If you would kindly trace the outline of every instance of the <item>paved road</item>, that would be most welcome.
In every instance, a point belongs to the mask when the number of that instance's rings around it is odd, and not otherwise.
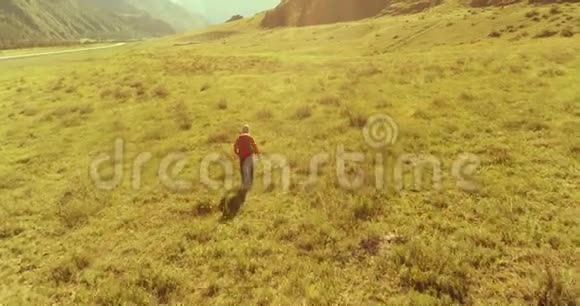
[[[26,58],[43,56],[60,54],[71,53],[87,51],[94,50],[110,48],[122,46],[126,44],[127,43],[118,43],[112,45],[80,49],[75,49],[59,51],[40,53],[19,55],[9,56],[0,57],[0,61],[5,60],[9,60]]]

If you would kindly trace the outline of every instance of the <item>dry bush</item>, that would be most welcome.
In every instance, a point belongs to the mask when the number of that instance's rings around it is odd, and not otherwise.
[[[381,217],[383,214],[383,206],[377,202],[371,201],[366,201],[359,203],[352,208],[353,216],[356,220],[367,221],[372,219]]]
[[[490,156],[492,164],[506,165],[511,163],[513,159],[508,149],[507,148],[499,147],[491,147],[486,150],[487,154]]]
[[[59,263],[50,270],[50,277],[57,285],[62,284],[66,284],[71,282],[76,279],[79,273],[90,266],[92,262],[92,258],[87,254],[76,254],[71,257],[64,260]]]
[[[270,110],[264,109],[263,109],[259,111],[255,114],[256,119],[265,121],[273,118],[273,114]]]
[[[554,15],[561,14],[562,12],[562,11],[559,7],[555,6],[552,6],[549,12],[550,12],[550,14]]]
[[[153,96],[158,98],[163,99],[169,96],[170,94],[169,90],[167,89],[165,85],[161,84],[159,84],[153,88],[153,90],[152,92]]]
[[[439,108],[443,108],[448,106],[449,105],[446,99],[442,97],[435,97],[432,102],[431,104],[435,107]]]
[[[109,88],[106,88],[100,91],[99,95],[101,99],[107,98],[112,96],[113,92],[113,90]]]
[[[77,179],[72,182],[68,191],[64,192],[59,201],[57,214],[60,220],[66,227],[71,228],[81,226],[87,223],[91,217],[98,213],[101,210],[108,204],[108,200],[105,195],[98,193],[95,186],[81,179]]]
[[[461,100],[466,101],[472,101],[476,100],[477,97],[473,94],[468,92],[462,92],[459,97]]]
[[[554,36],[554,35],[558,34],[558,31],[555,31],[550,29],[546,29],[538,33],[533,37],[536,38],[545,38]]]
[[[228,143],[232,141],[232,133],[231,133],[225,130],[217,132],[213,133],[208,136],[208,143],[212,144],[227,143]]]
[[[494,38],[498,38],[502,36],[503,35],[499,32],[497,31],[493,31],[489,33],[488,36],[489,37]]]
[[[344,113],[347,117],[349,121],[349,125],[352,127],[358,128],[362,128],[366,126],[368,120],[368,116],[363,113],[359,111],[349,109],[345,109]]]
[[[5,174],[0,173],[0,191],[4,189],[5,190],[13,190],[18,188],[24,185],[26,181],[24,177],[15,171],[10,171],[12,172],[4,173]]]
[[[128,100],[132,95],[131,91],[129,88],[121,87],[115,87],[117,88],[113,89],[111,95],[114,99],[122,101]]]
[[[218,101],[217,105],[217,109],[222,110],[227,110],[228,108],[228,104],[226,99],[225,98],[221,98],[223,99],[220,99],[220,101]]]
[[[575,155],[579,157],[580,157],[580,144],[576,145],[572,145],[569,150],[571,154],[571,155]]]
[[[413,118],[425,120],[428,120],[432,118],[431,114],[423,110],[417,110],[412,114]]]
[[[94,112],[94,108],[92,104],[86,103],[85,104],[75,105],[70,105],[60,106],[54,110],[48,115],[50,116],[54,116],[58,118],[61,118],[72,115],[81,115],[79,116],[87,115]]]
[[[174,293],[179,289],[181,285],[179,279],[173,274],[168,271],[168,269],[156,268],[157,269],[152,268],[153,264],[150,264],[141,269],[136,284],[150,293],[156,298],[158,303],[163,304],[168,304],[171,296]]]
[[[5,224],[0,225],[0,240],[14,237],[24,232],[24,228],[14,224],[9,224],[3,223]]]
[[[303,120],[308,118],[312,116],[313,112],[312,108],[308,105],[304,105],[306,106],[302,106],[297,109],[294,114],[294,118],[298,120]]]
[[[211,84],[207,83],[205,83],[201,86],[200,91],[200,92],[204,92],[210,89],[211,88]]]
[[[576,298],[568,281],[564,280],[561,273],[553,271],[552,269],[548,268],[543,279],[542,280],[540,288],[537,294],[537,305],[541,306],[558,305],[576,305]]]
[[[470,288],[472,283],[470,275],[470,268],[464,256],[457,254],[441,245],[436,245],[432,241],[428,244],[423,241],[412,241],[404,245],[396,248],[392,257],[392,262],[399,271],[399,279],[402,287],[441,298],[448,299],[455,303],[462,304],[470,304]]]
[[[129,87],[133,88],[135,91],[136,95],[141,97],[146,95],[147,92],[145,84],[141,81],[134,81],[129,83]]]
[[[341,103],[340,99],[336,96],[331,95],[327,95],[327,96],[322,97],[318,100],[319,104],[329,106],[340,106],[341,104]]]
[[[533,18],[539,16],[540,14],[537,10],[533,10],[528,12],[525,14],[525,17],[529,18]]]
[[[383,71],[380,69],[374,66],[370,66],[361,69],[357,71],[356,75],[360,77],[371,77],[375,75],[381,74]]]
[[[573,37],[574,35],[574,34],[573,30],[569,28],[566,28],[561,31],[561,36],[564,37]]]
[[[550,129],[550,126],[547,124],[543,122],[537,121],[531,121],[527,123],[525,127],[528,131],[538,132],[548,130]]]
[[[183,101],[180,101],[175,104],[174,109],[174,113],[176,122],[178,126],[181,130],[190,130],[192,127],[192,116],[187,106]]]
[[[29,117],[37,115],[39,112],[39,110],[35,108],[29,107],[26,108],[19,113],[23,115]]]

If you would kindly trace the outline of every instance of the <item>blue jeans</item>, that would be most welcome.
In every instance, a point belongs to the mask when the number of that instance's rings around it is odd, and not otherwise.
[[[253,184],[254,174],[254,162],[252,154],[251,156],[241,159],[240,160],[241,179],[242,181],[242,188],[246,189],[250,189],[251,188]]]

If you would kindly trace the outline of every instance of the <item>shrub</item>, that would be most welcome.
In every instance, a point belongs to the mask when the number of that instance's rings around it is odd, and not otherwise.
[[[137,96],[142,96],[146,95],[146,89],[144,83],[141,81],[134,81],[129,84],[130,87],[134,89]]]
[[[35,108],[28,107],[21,111],[21,114],[29,117],[34,116],[38,114],[39,110]]]
[[[226,131],[221,131],[209,135],[208,138],[208,143],[212,144],[223,143],[229,143],[231,140],[231,133],[229,133]]]
[[[358,71],[358,76],[363,77],[370,77],[382,73],[382,71],[381,69],[374,66],[368,66],[370,67],[366,67]]]
[[[562,13],[561,9],[559,7],[555,6],[552,6],[550,10],[550,14],[555,15]]]
[[[531,18],[541,15],[540,14],[537,10],[533,10],[528,12],[524,15],[526,16],[524,17]]]
[[[508,164],[512,162],[512,157],[508,149],[507,148],[497,147],[491,147],[487,149],[487,153],[490,155],[492,163],[497,164],[504,165]]]
[[[211,86],[209,83],[205,83],[201,86],[200,91],[203,92],[208,90],[212,87]]]
[[[0,227],[0,240],[3,239],[11,238],[20,234],[25,230],[22,227],[14,225],[4,224]]]
[[[112,92],[111,94],[114,99],[123,101],[129,99],[131,96],[132,95],[130,90],[128,88],[122,87],[116,87]]]
[[[294,114],[294,118],[299,120],[303,120],[308,118],[312,116],[312,109],[310,106],[306,105],[306,106],[299,107],[295,112]]]
[[[226,99],[224,98],[222,98],[217,104],[217,108],[220,110],[226,110],[228,108],[228,104]]]
[[[541,306],[556,305],[575,305],[576,303],[575,297],[567,281],[565,281],[560,273],[548,268],[544,277],[542,280],[540,288],[537,295],[538,300],[537,305]]]
[[[536,38],[544,38],[551,37],[557,34],[558,32],[553,30],[547,29],[538,33],[533,37]]]
[[[366,115],[360,112],[356,111],[346,110],[346,114],[348,118],[350,126],[353,127],[358,128],[362,128],[367,125],[368,118]]]
[[[100,95],[99,93],[101,99],[102,99],[112,96],[113,92],[114,91],[109,88],[105,88],[107,89],[103,89],[100,93]]]
[[[566,28],[561,31],[561,36],[566,37],[572,37],[574,36],[574,32],[569,28]]]
[[[260,120],[268,120],[272,118],[273,118],[273,116],[272,112],[266,109],[262,109],[256,113],[255,117]]]
[[[71,188],[62,195],[59,201],[57,214],[63,224],[64,225],[69,228],[74,228],[86,224],[92,216],[96,214],[107,205],[106,199],[101,195],[96,193],[93,186],[81,180],[77,180],[73,183],[71,183]]]
[[[162,304],[168,304],[172,294],[180,288],[180,281],[172,274],[171,274],[164,269],[153,269],[149,267],[146,267],[140,270],[140,273],[136,284],[151,293],[158,300],[156,301]]]
[[[340,106],[341,103],[339,98],[335,96],[329,95],[319,99],[319,103],[323,105],[332,106]]]
[[[396,249],[392,258],[393,264],[399,269],[399,278],[401,285],[405,288],[441,298],[446,298],[460,304],[470,304],[470,289],[471,283],[469,267],[463,256],[459,254],[455,254],[440,245],[428,245],[421,241],[413,241]]]
[[[476,99],[476,96],[471,93],[467,92],[462,92],[459,97],[460,97],[461,100],[466,101],[472,101]]]
[[[493,31],[487,35],[489,36],[487,37],[498,38],[502,36],[503,35],[499,32],[497,31]]]
[[[178,126],[181,130],[190,130],[192,126],[192,120],[191,115],[186,104],[182,101],[178,101],[174,108],[175,119]]]
[[[53,281],[58,285],[62,283],[68,283],[72,281],[76,273],[76,271],[73,266],[74,265],[70,262],[63,262],[63,263],[55,267],[51,270],[51,274],[50,276]]]
[[[153,96],[159,98],[165,98],[169,96],[169,92],[167,88],[163,85],[162,84],[158,84],[153,90]]]
[[[353,209],[353,215],[356,220],[367,221],[379,216],[381,216],[383,212],[381,204],[374,202],[365,201],[355,205]]]

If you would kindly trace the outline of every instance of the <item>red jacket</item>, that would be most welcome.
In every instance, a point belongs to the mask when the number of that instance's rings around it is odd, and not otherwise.
[[[244,159],[254,154],[260,154],[259,150],[256,144],[254,139],[251,135],[247,134],[241,134],[236,141],[234,147],[234,152],[238,155],[240,159]]]

